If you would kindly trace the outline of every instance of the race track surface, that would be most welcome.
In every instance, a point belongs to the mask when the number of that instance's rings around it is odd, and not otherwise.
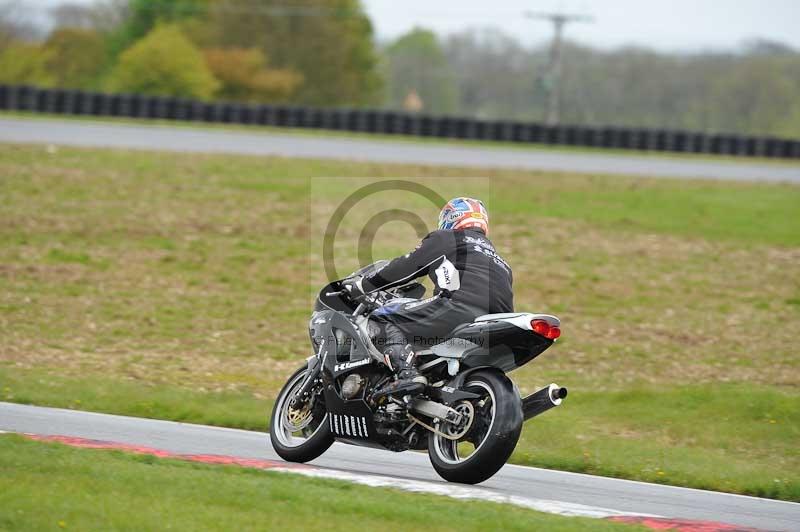
[[[454,495],[452,491],[469,497],[469,490],[475,490],[475,496],[497,500],[521,501],[530,500],[532,509],[549,502],[555,513],[567,515],[587,515],[594,507],[608,516],[645,514],[667,518],[710,521],[767,530],[800,530],[800,504],[736,495],[510,465],[505,466],[496,476],[476,487],[448,484],[439,478],[430,465],[426,455],[412,452],[396,453],[337,444],[312,463],[307,472],[314,476],[340,477],[350,481],[354,478],[384,480],[370,485],[388,485],[385,478],[394,479],[400,488]],[[39,435],[61,435],[150,447],[178,454],[211,455],[276,461],[280,460],[270,446],[268,435],[264,433],[163,421],[4,403],[0,403],[0,430]],[[682,530],[700,530],[704,528],[694,526]],[[711,527],[704,530],[727,530],[719,527]]]
[[[354,160],[387,163],[400,163],[477,168],[500,168],[661,177],[699,178],[800,183],[800,162],[767,164],[746,160],[705,160],[698,158],[662,157],[637,154],[610,154],[537,149],[533,148],[519,149],[478,145],[372,140],[362,137],[315,136],[303,134],[282,134],[255,130],[251,132],[154,125],[123,124],[46,119],[0,118],[0,142],[40,143],[86,147],[107,147],[205,153],[223,153]]]

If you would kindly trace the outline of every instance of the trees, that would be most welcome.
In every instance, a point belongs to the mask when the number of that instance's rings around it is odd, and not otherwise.
[[[725,131],[751,131],[757,134],[769,134],[795,136],[800,136],[800,59],[782,54],[764,56],[759,53],[740,62],[733,68],[728,69],[713,80],[710,88],[714,104],[711,108],[711,119],[717,129]]]
[[[14,42],[0,50],[0,83],[27,84],[43,86],[52,86],[54,81],[53,76],[47,71],[47,65],[50,55],[41,45],[18,42]]]
[[[122,53],[108,80],[108,88],[113,91],[128,92],[207,99],[213,95],[219,86],[219,82],[211,73],[201,53],[183,34],[176,26],[159,25],[138,42]]]
[[[544,95],[536,92],[536,78],[540,71],[537,66],[546,64],[546,55],[537,50],[528,50],[515,40],[499,30],[487,29],[485,30],[469,31],[450,36],[443,45],[445,55],[455,77],[458,90],[458,112],[482,118],[513,118],[521,120],[531,120],[540,119],[545,100]]]
[[[302,76],[293,70],[267,68],[267,58],[258,48],[212,48],[204,51],[205,59],[212,73],[222,84],[217,96],[223,99],[243,101],[264,102],[287,99],[302,82]]]
[[[48,71],[53,77],[55,84],[60,87],[77,88],[87,88],[96,86],[107,62],[107,55],[104,37],[93,30],[72,28],[61,28],[52,32],[44,44],[44,48],[48,54],[46,65]]]
[[[117,55],[152,31],[158,23],[172,23],[193,17],[203,15],[206,4],[206,0],[128,0],[125,18],[119,24],[109,36],[109,44],[111,52]]]
[[[387,78],[387,103],[393,108],[401,108],[408,95],[413,91],[420,97],[424,110],[432,110],[438,113],[453,113],[457,108],[457,90],[452,72],[442,49],[435,34],[428,30],[416,28],[392,43],[385,49]]]
[[[24,3],[0,0],[0,81],[92,89],[99,88],[258,102],[281,102],[319,106],[380,106],[419,108],[429,113],[465,115],[488,119],[544,120],[546,93],[540,89],[547,63],[547,46],[528,48],[498,29],[473,30],[442,38],[421,28],[412,31],[377,51],[371,26],[359,0],[98,0],[92,4],[65,4],[51,10],[57,26],[46,40],[36,28],[35,19]],[[800,53],[781,43],[762,39],[749,42],[736,51],[668,55],[636,46],[603,51],[568,41],[563,46],[562,122],[598,126],[610,125],[800,136]]]
[[[82,3],[63,2],[49,10],[54,23],[54,32],[64,28],[93,30],[105,35],[121,27],[126,20],[130,17],[129,0],[100,0],[90,4]]]
[[[721,53],[669,54],[638,47],[626,47],[606,52],[570,42],[563,44],[564,66],[562,80],[562,123],[599,126],[612,125],[635,127],[666,128],[762,135],[800,136],[800,54],[781,43],[757,41],[740,50]],[[512,38],[496,30],[463,32],[450,37],[443,43],[447,61],[457,80],[459,113],[486,118],[525,120],[543,120],[545,108],[544,94],[536,86],[547,61],[546,47],[526,49]]]
[[[294,103],[324,106],[335,105],[377,105],[380,101],[383,80],[379,71],[371,24],[358,0],[104,0],[90,6],[77,4],[73,2],[52,9],[57,33],[62,30],[93,30],[105,38],[106,64],[121,63],[124,53],[136,46],[160,24],[174,26],[198,48],[210,50],[205,59],[223,82],[220,97],[264,101],[279,100]],[[60,57],[53,65],[58,83],[79,84],[84,88],[126,86],[151,91],[157,80],[149,79],[138,82],[131,75],[123,81],[121,72],[131,65],[114,67],[109,80],[101,83],[72,71],[83,69],[83,59],[68,58],[69,65],[58,68],[68,49],[79,48],[77,33],[72,33],[68,39],[65,34],[54,35],[52,43]],[[152,63],[162,63],[168,60],[151,58]],[[160,53],[168,53],[167,47],[161,47]]]
[[[382,81],[378,68],[378,60],[373,41],[372,25],[363,10],[359,0],[266,0],[256,3],[246,0],[209,0],[206,18],[192,31],[203,47],[218,47],[259,48],[277,68],[294,70],[303,76],[304,82],[290,98],[292,102],[320,106],[377,104],[381,95]]]

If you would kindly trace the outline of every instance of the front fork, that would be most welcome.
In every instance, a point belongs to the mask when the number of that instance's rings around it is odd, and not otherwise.
[[[303,383],[294,395],[289,402],[289,406],[294,409],[296,409],[305,404],[310,399],[311,391],[318,381],[322,366],[320,359],[316,356],[309,358],[307,371]]]

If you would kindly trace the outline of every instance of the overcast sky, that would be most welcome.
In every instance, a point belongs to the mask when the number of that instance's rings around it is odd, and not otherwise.
[[[631,43],[646,45],[663,50],[681,50],[707,48],[734,48],[744,40],[757,37],[779,40],[800,49],[800,0],[500,0],[363,0],[380,37],[394,37],[417,25],[431,28],[442,33],[456,32],[468,27],[493,26],[499,27],[530,44],[549,38],[551,31],[549,23],[522,17],[525,11],[558,11],[593,15],[594,23],[578,23],[567,26],[566,35],[570,38],[600,47],[613,47]]]
[[[646,45],[661,50],[733,49],[745,40],[758,37],[779,40],[800,50],[800,0],[512,0],[362,0],[373,21],[379,39],[393,38],[419,25],[445,34],[476,27],[498,27],[529,44],[541,43],[552,35],[548,22],[528,19],[523,16],[524,11],[558,11],[593,15],[595,22],[568,25],[566,32],[567,37],[592,45],[607,48],[628,44]],[[25,4],[43,9],[58,4],[60,0],[22,0]],[[70,0],[75,2],[90,3],[94,0]]]

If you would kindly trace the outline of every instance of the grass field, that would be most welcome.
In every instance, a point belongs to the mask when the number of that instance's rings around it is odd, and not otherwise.
[[[58,444],[28,441],[16,436],[0,436],[0,463],[4,465],[0,483],[0,528],[4,530],[313,530],[353,530],[353,522],[368,529],[413,530],[520,530],[543,529],[574,530],[636,530],[630,526],[593,519],[559,517],[505,505],[472,501],[466,502],[439,496],[411,494],[394,490],[356,486],[343,482],[226,466],[215,466],[108,451],[77,450]]]
[[[526,393],[555,380],[572,391],[564,406],[527,424],[514,462],[800,501],[800,354],[800,186],[640,179],[610,176],[500,171],[475,175],[464,170],[288,159],[3,146],[0,152],[0,399],[67,407],[263,429],[270,402],[283,380],[308,354],[306,325],[312,293],[321,286],[319,226],[351,186],[392,177],[412,177],[446,195],[468,193],[486,197],[492,218],[492,239],[514,269],[517,309],[557,313],[564,322],[563,337],[555,347],[512,376]],[[379,230],[374,255],[389,256],[407,252],[417,242],[407,225],[394,222]],[[363,221],[357,212],[336,240],[341,272],[357,263],[351,246]],[[433,221],[436,212],[423,201],[409,197],[408,206]],[[389,206],[391,197],[376,196],[376,206]]]

